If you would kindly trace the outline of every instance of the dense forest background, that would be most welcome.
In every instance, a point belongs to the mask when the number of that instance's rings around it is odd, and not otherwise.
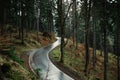
[[[64,64],[65,47],[68,41],[68,40],[64,41],[64,39],[71,39],[73,43],[69,46],[75,49],[79,49],[79,43],[83,44],[85,48],[85,65],[84,69],[86,77],[89,73],[88,67],[90,62],[90,49],[88,48],[92,48],[93,52],[92,53],[92,64],[95,69],[96,65],[96,50],[99,50],[100,54],[100,55],[104,57],[104,64],[103,62],[104,68],[104,80],[108,80],[107,77],[109,58],[108,54],[113,54],[116,60],[117,65],[117,72],[114,74],[118,74],[117,79],[118,80],[120,80],[120,66],[119,62],[120,50],[120,1],[118,0],[0,0],[0,35],[9,34],[12,39],[12,34],[18,34],[18,39],[21,40],[21,44],[24,44],[25,38],[27,33],[32,32],[30,31],[36,32],[37,40],[36,38],[37,42],[39,38],[39,32],[46,34],[51,35],[51,33],[55,33],[57,37],[58,36],[61,37],[61,48],[60,46],[61,55],[60,62]]]

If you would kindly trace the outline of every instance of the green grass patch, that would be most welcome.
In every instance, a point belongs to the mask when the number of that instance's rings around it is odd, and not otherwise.
[[[100,52],[98,49],[96,53],[97,58],[96,65],[96,69],[93,69],[92,56],[90,56],[90,60],[91,59],[89,63],[89,74],[88,76],[84,76],[85,72],[84,74],[85,62],[85,53],[80,52],[78,51],[74,51],[74,49],[65,49],[64,60],[64,66],[66,66],[77,73],[80,74],[80,77],[82,72],[82,74],[85,78],[85,80],[102,80],[104,76],[103,72],[104,73],[103,69],[104,71],[104,56],[103,54],[101,57]],[[111,53],[108,53],[108,60],[109,58],[108,63],[108,73],[107,71],[108,76],[108,80],[116,80],[117,76],[116,77],[116,73],[115,69],[116,71],[116,65],[117,67],[116,62],[116,58],[113,57],[116,56]],[[52,59],[55,61],[59,62],[60,58],[60,52],[59,48],[55,48],[52,52],[53,53],[49,56],[52,56]],[[93,54],[91,53],[90,53],[91,55]]]
[[[60,51],[58,46],[57,48],[56,48],[52,51],[50,55],[53,60],[58,61],[60,60]]]

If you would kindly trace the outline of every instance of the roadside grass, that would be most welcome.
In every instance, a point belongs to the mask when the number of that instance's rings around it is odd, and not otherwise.
[[[37,39],[36,37],[36,33],[34,32],[28,32],[30,33],[26,34],[27,35],[23,37],[25,37],[24,40],[24,44],[21,44],[21,41],[19,37],[18,38],[18,33],[12,34],[12,35],[11,39],[8,34],[7,36],[6,34],[2,36],[0,36],[0,45],[6,45],[8,46],[9,44],[15,48],[14,52],[16,57],[20,58],[21,55],[27,52],[37,48],[41,48],[41,47],[49,44],[50,42],[51,41],[47,38],[43,36],[42,37],[42,33],[39,33],[39,41],[35,40]],[[11,68],[8,72],[7,74],[3,74],[3,76],[6,80],[7,77],[7,80],[39,80],[37,76],[36,76],[26,67],[22,64],[17,63],[17,62],[12,60],[9,56],[5,55],[2,55],[4,54],[0,52],[0,67],[7,63],[8,64],[12,67]],[[55,38],[53,35],[52,38],[54,40],[52,40],[54,43]]]
[[[33,75],[34,74],[30,72],[21,65],[18,63],[12,60],[11,59],[10,57],[3,55],[0,54],[0,68],[2,71],[2,75],[0,77],[4,77],[5,80],[39,80]]]
[[[50,57],[55,61],[59,62],[60,58],[60,54],[59,47],[56,48],[51,52]]]
[[[85,49],[83,47],[85,46],[81,45],[78,46],[82,46],[83,49],[82,50],[80,49],[77,50],[72,47],[73,48],[67,47],[69,46],[65,47],[64,62],[64,66],[66,66],[72,70],[74,71],[81,76],[82,75],[85,79],[86,80],[103,80],[104,78],[104,56],[102,56],[100,55],[100,51],[98,50],[96,50],[96,65],[95,69],[93,68],[92,57],[92,48],[89,50],[91,50],[90,55],[90,60],[88,69],[89,73],[88,71],[88,76],[85,76],[84,68],[85,66]],[[113,53],[108,53],[108,60],[109,58],[108,63],[108,80],[117,80],[117,67],[115,55],[111,54]],[[53,60],[59,62],[60,58],[60,52],[59,47],[58,47],[54,49],[50,55]]]

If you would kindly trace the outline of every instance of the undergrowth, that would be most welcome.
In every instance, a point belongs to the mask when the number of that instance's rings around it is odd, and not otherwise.
[[[86,80],[103,80],[104,76],[103,73],[104,73],[103,69],[104,71],[104,65],[103,67],[104,61],[104,57],[100,55],[100,51],[99,50],[95,51],[97,52],[96,57],[97,57],[96,60],[97,60],[96,63],[96,68],[93,68],[92,57],[92,50],[91,48],[90,56],[90,60],[88,70],[89,71],[87,76],[85,76],[84,68],[85,66],[85,52],[84,50],[86,49],[79,50],[79,49],[77,50],[73,48],[67,47],[65,47],[64,60],[64,66],[66,66],[72,70],[74,71],[81,76],[82,73],[82,75],[85,79]],[[116,65],[117,67],[116,62],[114,57],[113,57],[114,55],[110,53],[109,54],[108,58],[109,56],[108,69],[107,75],[108,73],[108,79],[111,80],[116,80],[117,76],[116,73],[117,69]],[[53,50],[51,55],[50,55],[53,60],[59,62],[60,58],[60,52],[59,47]],[[82,46],[81,44],[80,46]]]

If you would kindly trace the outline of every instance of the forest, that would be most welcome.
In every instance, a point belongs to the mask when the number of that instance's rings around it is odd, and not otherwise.
[[[0,0],[0,80],[120,80],[120,22],[120,0]]]

